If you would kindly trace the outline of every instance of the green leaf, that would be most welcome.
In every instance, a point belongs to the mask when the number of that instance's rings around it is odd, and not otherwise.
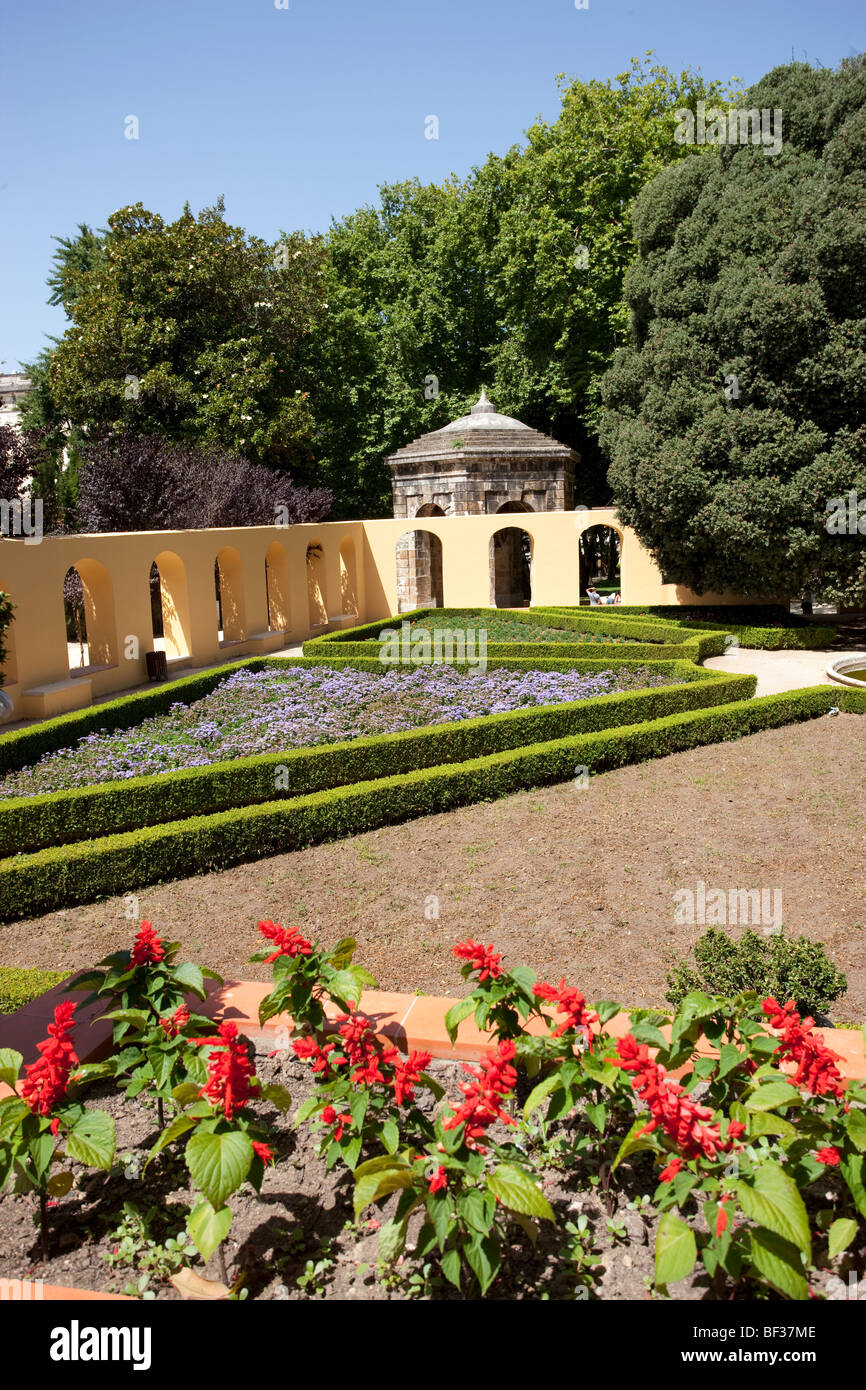
[[[261,1088],[261,1097],[271,1103],[279,1112],[285,1112],[291,1107],[291,1097],[287,1090],[280,1084],[267,1084]]]
[[[801,1249],[808,1255],[811,1248],[809,1220],[803,1200],[793,1179],[775,1163],[769,1163],[755,1170],[753,1185],[741,1180],[737,1185],[737,1197],[744,1213],[760,1225]]]
[[[58,1198],[66,1195],[72,1187],[74,1179],[71,1172],[66,1171],[53,1175],[48,1181],[46,1185],[46,1190],[49,1196],[53,1198]]]
[[[487,1181],[488,1187],[508,1209],[528,1216],[554,1221],[554,1214],[548,1200],[532,1180],[520,1168],[503,1163],[491,1172]]]
[[[68,1155],[89,1166],[109,1171],[113,1161],[115,1149],[115,1125],[112,1116],[105,1112],[96,1110],[87,1110],[68,1133],[65,1142]]]
[[[784,1082],[770,1082],[761,1086],[746,1099],[745,1103],[747,1111],[762,1111],[771,1110],[783,1105],[802,1104],[802,1097],[798,1089]]]
[[[597,1103],[587,1103],[585,1106],[585,1113],[587,1117],[600,1134],[604,1134],[609,1113],[608,1106],[602,1102]]]
[[[860,1214],[866,1217],[866,1185],[864,1185],[864,1159],[860,1154],[847,1156],[840,1164],[840,1170],[848,1186]]]
[[[23,1065],[23,1057],[21,1053],[13,1049],[3,1047],[0,1051],[0,1081],[13,1088]]]
[[[300,1106],[293,1120],[293,1124],[296,1128],[306,1121],[320,1106],[322,1098],[315,1094]]]
[[[763,1135],[772,1135],[788,1137],[797,1133],[796,1128],[792,1123],[781,1117],[771,1113],[756,1111],[747,1114],[748,1132],[750,1139],[759,1137]]]
[[[395,1154],[399,1145],[400,1135],[397,1123],[392,1119],[385,1122],[382,1127],[381,1135],[383,1143],[389,1155]]]
[[[808,1296],[808,1287],[799,1250],[796,1246],[771,1230],[760,1228],[748,1231],[749,1258],[754,1270],[781,1293],[794,1300],[806,1300]]]
[[[186,1160],[193,1180],[216,1210],[223,1207],[227,1197],[239,1188],[249,1170],[253,1156],[252,1144],[248,1136],[239,1132],[219,1133],[205,1133],[197,1132],[188,1142],[186,1148]]]
[[[182,1114],[175,1117],[163,1131],[152,1148],[146,1163],[145,1168],[157,1154],[187,1131],[196,1127],[198,1121],[188,1114]]]
[[[656,1145],[651,1134],[641,1134],[640,1130],[645,1130],[650,1118],[647,1114],[638,1117],[633,1123],[628,1133],[623,1140],[618,1150],[611,1171],[611,1175],[624,1159],[634,1153],[656,1149]]]
[[[429,1090],[433,1095],[436,1101],[441,1100],[445,1093],[443,1086],[433,1078],[426,1073],[420,1073],[419,1084]]]
[[[501,1263],[501,1256],[498,1241],[491,1235],[475,1238],[467,1244],[464,1250],[466,1260],[478,1280],[482,1295],[484,1295],[496,1277]]]
[[[697,1248],[694,1234],[687,1224],[671,1212],[664,1212],[660,1219],[657,1231],[655,1253],[655,1281],[657,1285],[667,1285],[687,1277],[694,1266],[697,1256]]]
[[[198,1203],[187,1219],[187,1232],[204,1260],[208,1260],[228,1234],[232,1221],[232,1211],[227,1207],[221,1207],[218,1211],[214,1209],[208,1201]]]
[[[358,1173],[368,1165],[363,1165],[355,1172],[356,1182],[354,1197],[354,1212],[356,1219],[366,1207],[383,1196],[395,1191],[412,1186],[414,1181],[413,1169],[387,1158],[392,1167],[367,1174],[359,1178]]]
[[[148,1011],[141,1009],[119,1009],[108,1012],[100,1017],[103,1019],[118,1022],[123,1022],[131,1024],[144,1031],[151,1022],[151,1016]]]
[[[744,1053],[734,1043],[725,1043],[720,1047],[719,1066],[718,1075],[720,1079],[724,1077],[744,1060]]]
[[[428,1195],[426,1199],[427,1211],[433,1225],[440,1250],[444,1250],[445,1245],[452,1222],[452,1202],[445,1192],[440,1190],[434,1194]]]
[[[524,1107],[524,1119],[528,1120],[530,1116],[541,1104],[546,1097],[563,1085],[562,1078],[558,1071],[545,1078],[534,1087],[529,1096]]]
[[[190,1081],[185,1081],[172,1089],[171,1095],[173,1100],[182,1108],[198,1098],[201,1087],[195,1083]]]
[[[854,1146],[861,1152],[866,1151],[866,1111],[859,1109],[851,1109],[846,1118],[846,1130]]]
[[[357,942],[354,937],[348,936],[339,940],[329,954],[330,963],[335,970],[343,969],[350,964],[357,948]]]
[[[387,1264],[393,1264],[402,1253],[405,1247],[408,1225],[408,1217],[398,1222],[392,1220],[383,1224],[379,1231],[378,1246],[379,1257]]]
[[[185,993],[189,992],[204,1000],[206,996],[204,985],[203,973],[200,967],[190,962],[185,962],[174,968],[172,972],[174,983],[182,989]]]
[[[851,1218],[841,1218],[834,1221],[830,1228],[828,1238],[828,1250],[830,1258],[834,1258],[845,1250],[857,1236],[858,1230],[858,1223]]]
[[[443,1254],[441,1261],[442,1271],[447,1280],[459,1290],[461,1289],[461,1260],[458,1250],[452,1247]]]
[[[667,1049],[668,1041],[657,1027],[647,1022],[639,1022],[633,1026],[632,1032],[637,1042],[643,1044],[660,1049]]]
[[[445,1016],[445,1026],[452,1044],[456,1037],[459,1024],[473,1013],[477,1002],[472,994],[459,1001],[448,1010]]]

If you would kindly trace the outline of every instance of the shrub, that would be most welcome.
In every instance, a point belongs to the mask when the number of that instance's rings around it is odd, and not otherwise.
[[[795,939],[782,935],[764,937],[748,929],[737,942],[719,928],[710,927],[694,945],[695,968],[683,960],[668,974],[666,999],[676,1007],[689,994],[697,991],[731,997],[752,989],[761,997],[769,995],[784,1001],[794,1000],[801,1014],[827,1013],[832,1003],[847,990],[847,979],[830,961],[822,944],[801,936]]]
[[[3,685],[3,672],[8,654],[5,640],[8,629],[13,619],[14,607],[8,594],[0,589],[0,685]]]
[[[32,968],[0,966],[0,1015],[14,1013],[31,1001],[60,983],[69,976],[70,972]]]

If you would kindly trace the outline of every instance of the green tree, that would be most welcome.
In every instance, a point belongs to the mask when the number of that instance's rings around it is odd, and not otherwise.
[[[379,208],[364,208],[334,225],[328,237],[327,312],[311,336],[308,386],[316,420],[316,444],[324,475],[342,513],[389,512],[391,487],[382,457],[416,435],[444,424],[469,406],[484,383],[498,408],[574,446],[584,457],[577,489],[582,502],[606,499],[605,466],[595,438],[598,378],[627,334],[628,314],[621,301],[624,271],[636,252],[627,215],[633,197],[668,162],[696,154],[674,142],[675,110],[698,100],[721,101],[724,89],[691,72],[679,75],[637,60],[613,82],[561,82],[562,104],[557,121],[532,126],[525,145],[491,157],[464,180],[451,178],[441,186],[423,186],[416,181],[381,188]]]
[[[137,204],[112,214],[100,253],[88,235],[70,246],[61,241],[60,266],[51,281],[73,321],[52,356],[47,384],[60,412],[79,428],[114,427],[186,441],[221,444],[269,466],[306,472],[311,466],[312,417],[298,378],[298,362],[305,337],[321,310],[323,253],[319,239],[295,233],[274,247],[226,222],[222,201],[194,216],[189,208],[172,224]]]
[[[754,597],[778,597],[814,586],[828,599],[855,604],[866,599],[866,550],[861,533],[828,534],[829,501],[855,491],[866,500],[866,236],[863,213],[866,190],[866,61],[861,56],[834,71],[795,64],[774,69],[745,96],[744,107],[783,112],[783,147],[774,155],[755,145],[723,145],[716,159],[686,159],[664,170],[637,198],[632,217],[640,255],[626,276],[625,295],[631,311],[632,343],[620,351],[601,388],[606,408],[600,437],[612,461],[609,476],[621,519],[633,526],[667,577],[700,591],[729,589]]]

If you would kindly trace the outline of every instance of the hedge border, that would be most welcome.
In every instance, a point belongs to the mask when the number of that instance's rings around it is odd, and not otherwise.
[[[825,650],[831,647],[836,639],[836,629],[825,625],[810,623],[804,619],[794,620],[799,615],[790,615],[791,621],[772,625],[741,623],[733,621],[726,625],[685,616],[677,618],[677,609],[659,606],[617,606],[617,613],[654,616],[663,622],[673,623],[679,627],[705,631],[717,631],[723,626],[725,632],[737,636],[740,647],[768,650]],[[545,606],[529,611],[567,616],[575,610]]]
[[[14,920],[159,882],[224,868],[484,800],[492,800],[521,790],[572,779],[576,765],[597,772],[827,714],[833,702],[863,714],[863,692],[851,692],[858,700],[850,701],[830,687],[812,687],[653,720],[505,751],[485,757],[318,792],[297,798],[226,811],[17,857],[0,863],[0,920]]]
[[[561,736],[633,723],[639,717],[653,719],[684,710],[709,706],[754,695],[756,677],[709,671],[680,662],[665,663],[680,680],[674,685],[608,694],[577,701],[521,709],[402,732],[253,756],[170,773],[119,780],[34,796],[10,798],[0,804],[0,858],[223,810],[281,799],[275,793],[277,769],[287,769],[285,799],[346,784],[469,759]]]
[[[22,967],[0,966],[0,1016],[13,1014],[69,977],[72,971]]]

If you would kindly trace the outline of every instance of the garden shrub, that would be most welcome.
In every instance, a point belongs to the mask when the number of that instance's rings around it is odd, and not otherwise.
[[[597,772],[825,714],[839,697],[830,687],[815,687],[684,713],[507,750],[487,756],[340,787],[289,799],[249,806],[8,858],[0,864],[0,920],[13,920],[142,886],[293,850],[526,789],[572,779],[577,765]]]
[[[689,993],[699,990],[709,994],[731,997],[751,989],[762,996],[771,995],[783,1001],[794,1000],[801,1015],[827,1014],[831,1005],[847,988],[847,979],[828,958],[823,944],[801,936],[795,939],[782,934],[765,937],[747,929],[737,941],[719,928],[711,927],[696,942],[693,948],[695,966],[681,960],[668,975],[666,999],[677,1007]]]
[[[4,682],[4,669],[8,654],[5,640],[8,629],[13,620],[15,606],[12,602],[10,596],[4,591],[0,590],[0,687]]]
[[[14,1013],[67,978],[71,972],[59,970],[47,970],[35,968],[0,966],[0,1015]]]
[[[811,622],[795,614],[786,613],[781,606],[764,606],[753,609],[719,605],[717,617],[715,608],[692,609],[658,605],[654,606],[617,606],[616,613],[636,617],[644,615],[691,630],[723,632],[736,636],[741,647],[768,650],[799,649],[804,650],[825,649],[832,646],[837,636],[835,627]],[[541,608],[529,610],[539,618],[547,614],[552,618],[576,612],[573,608]],[[707,616],[708,611],[714,613],[712,619]]]

